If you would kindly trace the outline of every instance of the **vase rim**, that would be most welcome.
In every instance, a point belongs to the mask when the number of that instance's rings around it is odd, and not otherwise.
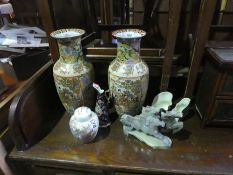
[[[138,29],[120,29],[113,31],[112,34],[114,37],[119,38],[128,39],[132,39],[141,38],[146,35],[146,32],[144,30]]]
[[[50,34],[51,37],[57,39],[70,39],[79,37],[83,35],[84,33],[85,35],[85,30],[76,28],[67,28],[65,29],[61,29],[54,31]]]

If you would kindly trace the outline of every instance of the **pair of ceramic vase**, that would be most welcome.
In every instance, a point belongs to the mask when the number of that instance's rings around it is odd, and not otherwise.
[[[111,63],[108,70],[108,81],[110,94],[114,101],[116,111],[120,116],[124,114],[136,115],[141,111],[143,103],[144,103],[148,87],[149,75],[148,65],[140,58],[140,44],[141,38],[146,35],[145,31],[137,29],[123,29],[121,30],[117,30],[113,32],[113,36],[117,38],[117,56]],[[51,33],[51,36],[57,40],[60,54],[60,58],[55,64],[53,69],[55,84],[60,98],[65,108],[70,114],[74,113],[75,109],[81,106],[86,106],[92,109],[95,103],[94,90],[92,86],[94,79],[94,73],[92,64],[85,60],[82,50],[81,43],[81,37],[86,31],[79,29],[62,29]]]

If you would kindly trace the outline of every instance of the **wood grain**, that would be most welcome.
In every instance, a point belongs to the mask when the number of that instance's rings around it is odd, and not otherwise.
[[[204,51],[206,42],[207,42],[208,37],[209,33],[209,29],[211,24],[217,1],[207,0],[202,0],[200,10],[200,14],[198,23],[197,28],[195,41],[191,56],[191,64],[188,76],[185,93],[185,96],[190,97],[192,96],[196,83],[197,77],[199,71],[200,65]]]
[[[99,132],[95,141],[84,145],[78,142],[72,135],[69,129],[69,116],[65,113],[61,120],[54,130],[43,140],[29,150],[22,152],[12,151],[10,155],[10,159],[18,162],[50,168],[57,167],[72,170],[84,169],[89,170],[101,170],[109,172],[127,172],[143,174],[161,174],[165,173],[178,174],[207,174],[211,175],[224,174],[233,174],[233,168],[232,129],[220,128],[212,128],[200,129],[200,119],[195,115],[185,121],[185,127],[182,132],[173,136],[173,143],[172,148],[165,150],[155,150],[150,148],[139,141],[132,137],[126,137],[123,133],[122,128],[122,124],[117,120],[113,123],[109,129]]]
[[[37,0],[37,3],[39,10],[40,15],[44,29],[45,30],[48,37],[49,37],[48,41],[52,59],[54,60],[54,62],[58,59],[59,55],[58,48],[56,41],[50,37],[50,33],[54,31],[55,30],[53,22],[53,20],[51,12],[52,7],[50,7],[51,2],[50,1],[52,0]]]

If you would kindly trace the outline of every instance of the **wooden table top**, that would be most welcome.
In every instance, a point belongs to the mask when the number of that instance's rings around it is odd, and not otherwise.
[[[18,152],[14,149],[9,156],[11,159],[28,162],[39,165],[84,168],[89,168],[118,171],[118,172],[153,173],[165,173],[190,174],[208,174],[212,175],[217,174],[233,174],[233,141],[232,128],[200,128],[200,119],[195,115],[185,121],[185,127],[183,131],[173,136],[173,144],[171,148],[166,150],[152,149],[131,136],[127,137],[123,134],[122,125],[118,119],[111,125],[110,130],[101,131],[103,134],[98,133],[98,138],[95,142],[87,144],[81,144],[72,136],[68,126],[69,116],[65,113],[58,124],[50,134],[37,144],[25,152]]]

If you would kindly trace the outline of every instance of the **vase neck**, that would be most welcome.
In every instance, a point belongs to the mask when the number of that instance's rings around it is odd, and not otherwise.
[[[134,62],[136,62],[140,60],[140,44],[141,38],[134,38],[128,39],[118,38],[117,41],[118,41],[117,48],[117,60],[123,62],[129,63]]]
[[[71,64],[76,62],[78,59],[82,59],[83,57],[82,49],[81,44],[81,37],[77,37],[79,38],[69,38],[59,39],[58,42],[59,51],[60,55],[60,59],[62,62],[69,63]]]

